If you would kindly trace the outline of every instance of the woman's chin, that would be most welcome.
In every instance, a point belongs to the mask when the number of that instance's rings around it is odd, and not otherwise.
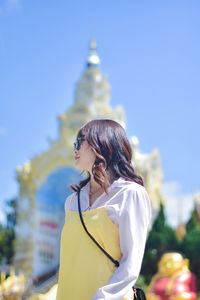
[[[75,168],[81,171],[84,169],[82,168],[80,163],[77,159],[75,162]]]

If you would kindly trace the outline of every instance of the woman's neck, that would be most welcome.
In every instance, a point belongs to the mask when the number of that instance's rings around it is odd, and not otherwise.
[[[89,196],[90,206],[92,206],[92,205],[97,198],[104,192],[104,188],[101,187],[100,184],[99,184],[95,181],[94,176],[90,174],[90,189]],[[116,178],[113,176],[109,176],[109,184],[111,185]]]
[[[93,176],[91,176],[90,181],[90,191],[93,193],[100,189],[102,187],[95,181]]]
[[[90,174],[90,191],[94,192],[100,189],[101,186],[95,181],[94,176]],[[118,179],[111,173],[107,173],[109,182],[109,186],[110,185],[114,182],[114,180]]]

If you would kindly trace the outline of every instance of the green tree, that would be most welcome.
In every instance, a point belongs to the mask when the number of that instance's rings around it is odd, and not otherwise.
[[[166,219],[164,211],[164,206],[161,202],[160,207],[160,209],[157,217],[154,222],[151,230],[148,237],[146,245],[146,248],[143,261],[141,273],[145,278],[147,283],[149,283],[151,278],[157,271],[157,265],[160,258],[163,253],[167,251],[174,251],[177,249],[178,245],[178,241],[176,237],[175,231],[166,223]]]
[[[4,234],[4,228],[0,223],[0,265],[1,263],[3,258],[4,250],[3,244]]]
[[[16,216],[16,206],[17,200],[18,199],[14,198],[9,200],[6,203],[6,225],[4,226],[0,224],[0,263],[1,263],[3,258],[5,258],[7,263],[11,264],[14,253],[15,234]]]
[[[192,272],[196,274],[197,278],[200,283],[200,229],[198,226],[195,216],[195,209],[191,214],[191,216],[189,220],[186,225],[186,234],[182,241],[181,241],[179,246],[178,248],[181,252],[185,254],[185,256],[189,259],[190,263],[190,268]]]

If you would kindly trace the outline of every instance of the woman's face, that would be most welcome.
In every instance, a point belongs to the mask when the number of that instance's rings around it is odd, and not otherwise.
[[[80,148],[78,151],[76,147],[74,150],[75,156],[75,167],[80,170],[84,170],[90,172],[91,175],[92,173],[92,167],[95,161],[96,157],[96,156],[91,147],[86,140],[82,140],[84,141],[80,141]]]

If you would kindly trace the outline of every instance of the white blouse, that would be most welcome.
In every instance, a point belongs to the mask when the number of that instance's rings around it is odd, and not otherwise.
[[[89,193],[90,187],[89,183],[83,187],[80,194],[81,204],[81,210],[84,211],[98,208],[105,205],[105,203],[123,187],[126,185],[126,188],[109,202],[106,206],[106,211],[108,216],[111,220],[119,229],[120,245],[122,256],[119,267],[114,272],[110,280],[106,285],[99,288],[91,300],[121,300],[123,297],[131,288],[135,283],[139,275],[141,267],[145,246],[146,239],[151,217],[151,204],[147,193],[144,187],[134,182],[127,181],[120,177],[118,180],[114,181],[108,189],[109,194],[104,193],[99,196],[92,205],[90,208],[89,203]],[[69,210],[78,211],[77,197],[74,196]],[[65,213],[69,206],[70,196],[66,199],[65,206]]]

